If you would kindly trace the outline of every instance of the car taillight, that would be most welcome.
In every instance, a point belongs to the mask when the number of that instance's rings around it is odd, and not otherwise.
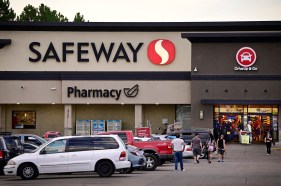
[[[192,148],[186,148],[186,151],[192,151]]]
[[[4,158],[3,155],[3,151],[0,151],[0,157],[1,159]]]
[[[125,161],[126,159],[126,152],[124,151],[122,151],[119,158],[120,161]]]

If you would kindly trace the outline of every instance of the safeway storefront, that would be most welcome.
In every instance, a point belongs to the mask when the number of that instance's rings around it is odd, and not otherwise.
[[[109,123],[118,124],[119,129],[126,130],[133,130],[138,127],[149,126],[154,133],[162,132],[159,128],[164,128],[166,123],[173,123],[176,119],[176,111],[187,105],[190,109],[190,44],[181,38],[181,32],[130,32],[131,27],[119,32],[103,31],[95,31],[95,24],[85,24],[89,30],[84,32],[83,27],[74,26],[69,30],[66,23],[59,27],[51,24],[55,30],[49,32],[50,26],[33,24],[26,30],[25,24],[9,23],[6,28],[1,26],[1,41],[3,47],[0,51],[1,61],[0,101],[1,105],[1,131],[11,131],[15,133],[34,133],[40,135],[47,131],[59,131],[66,134],[86,134],[90,133],[88,125],[82,125],[88,122],[93,125],[97,122],[104,121],[105,125]],[[14,29],[7,29],[10,25],[15,25]],[[106,131],[109,126],[104,126]],[[64,31],[58,31],[62,27]]]
[[[280,22],[210,23],[85,23],[81,24],[69,23],[14,23],[0,24],[0,54],[1,58],[0,67],[0,79],[1,130],[17,133],[33,133],[41,135],[46,131],[53,130],[59,131],[67,135],[72,134],[86,130],[82,123],[91,121],[91,126],[101,121],[119,123],[122,130],[128,129],[133,130],[138,127],[145,126],[151,127],[153,133],[161,132],[160,128],[166,128],[164,124],[176,121],[182,122],[183,128],[202,128],[211,129],[227,121],[239,121],[244,128],[245,123],[254,118],[270,120],[270,128],[279,131],[281,93],[280,92],[280,62],[280,36],[281,26]],[[243,47],[249,47],[255,50],[257,57],[255,65],[251,66],[251,71],[244,70],[235,60],[236,53]],[[248,40],[242,41],[232,36],[224,37],[229,33],[238,31],[244,34],[243,39],[258,32],[269,36],[275,31],[274,39],[267,40],[263,35],[250,36]],[[261,55],[256,46],[270,52]],[[269,57],[265,64],[259,59],[262,55]],[[190,35],[193,31],[200,35]],[[258,93],[257,86],[263,93]],[[246,61],[250,57],[245,55]],[[260,112],[265,112],[265,116]]]

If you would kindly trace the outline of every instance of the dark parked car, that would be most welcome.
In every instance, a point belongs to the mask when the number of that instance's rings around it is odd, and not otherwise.
[[[10,159],[17,156],[18,155],[22,154],[24,151],[23,146],[17,136],[12,135],[12,133],[8,132],[0,132],[0,175],[2,175],[4,174],[3,169],[4,167]]]
[[[201,142],[203,147],[202,151],[201,158],[206,158],[207,156],[207,143],[209,139],[210,138],[209,133],[208,131],[190,130],[181,130],[181,137],[185,142],[188,145],[192,144],[191,143],[192,138],[194,137],[197,132],[199,135],[200,140],[201,138]]]

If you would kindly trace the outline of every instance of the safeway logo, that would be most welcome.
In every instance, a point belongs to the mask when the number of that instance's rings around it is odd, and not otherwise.
[[[153,64],[162,65],[166,65],[172,63],[175,57],[175,47],[173,43],[171,41],[163,39],[158,39],[151,42],[148,47],[147,54],[149,59]]]

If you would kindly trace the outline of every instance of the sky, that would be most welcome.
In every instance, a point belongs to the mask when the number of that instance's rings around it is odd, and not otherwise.
[[[68,18],[69,21],[73,21],[75,14],[78,12],[83,15],[86,21],[95,22],[193,22],[226,21],[266,21],[281,20],[281,0],[10,0],[10,7],[15,11],[17,15],[20,15],[24,7],[30,4],[37,8],[42,3],[50,8],[59,12],[63,15]]]

